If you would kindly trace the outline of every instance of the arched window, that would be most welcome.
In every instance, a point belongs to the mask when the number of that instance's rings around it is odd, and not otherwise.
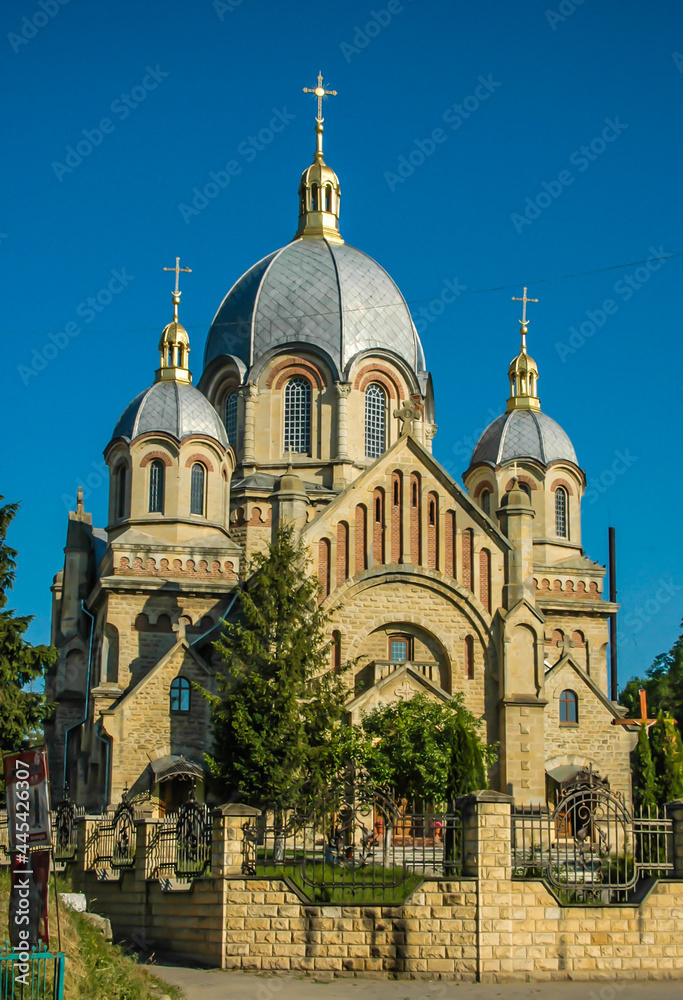
[[[159,513],[163,513],[164,509],[164,489],[165,467],[163,461],[156,459],[150,464],[149,483],[149,512]]]
[[[183,677],[177,677],[172,681],[170,689],[170,708],[171,712],[178,712],[187,713],[190,711],[191,691],[190,681]]]
[[[326,185],[325,190],[325,212],[332,212],[332,189],[331,185]]]
[[[126,506],[126,490],[127,470],[125,465],[121,465],[116,472],[115,488],[116,502],[116,516],[120,519],[125,516]]]
[[[300,454],[309,454],[310,450],[311,404],[311,385],[305,378],[297,377],[289,381],[285,386],[284,401],[284,453],[292,452]]]
[[[560,694],[560,724],[578,724],[578,697],[574,691],[567,689]]]
[[[365,390],[365,449],[366,457],[376,458],[383,454],[386,448],[386,395],[382,386],[377,383],[370,383]]]
[[[191,471],[191,493],[190,514],[204,515],[205,473],[205,467],[200,463],[193,463]]]
[[[560,486],[555,491],[555,511],[556,533],[557,537],[568,538],[568,521],[567,498],[567,492],[565,488]]]
[[[412,642],[410,636],[403,634],[394,634],[389,636],[389,660],[393,663],[403,663],[410,660]]]
[[[319,211],[319,187],[315,182],[311,187],[311,211]]]
[[[168,366],[171,367],[173,366],[173,346],[169,345],[167,354],[168,360]]]
[[[489,489],[484,489],[481,493],[481,507],[483,511],[487,516],[490,515],[490,497],[491,495]]]
[[[237,435],[237,409],[238,397],[237,392],[234,391],[229,393],[226,397],[224,405],[224,424],[228,438],[229,443],[235,447]]]
[[[182,346],[178,346],[177,353],[177,363],[178,367],[183,367],[183,362],[184,354]]]

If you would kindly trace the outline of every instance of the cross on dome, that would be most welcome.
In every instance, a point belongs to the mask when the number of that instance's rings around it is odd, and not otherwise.
[[[324,87],[322,73],[319,71],[317,82],[317,86],[314,88],[303,88],[303,92],[313,94],[316,96],[318,104],[318,112],[316,117],[316,121],[321,123],[325,120],[322,115],[322,103],[325,98],[329,96],[337,96],[337,90],[326,90]]]
[[[191,273],[191,269],[187,267],[180,267],[179,262],[180,258],[176,256],[176,263],[174,267],[164,267],[163,271],[171,271],[175,272],[175,288],[172,295],[174,306],[174,322],[178,322],[178,307],[180,299],[179,282],[179,273],[184,272]]]
[[[523,313],[522,318],[520,321],[520,330],[522,337],[522,351],[526,351],[526,336],[528,329],[528,322],[526,316],[526,310],[527,302],[538,303],[538,298],[527,298],[527,287],[525,286],[523,290],[523,297],[512,297],[511,301],[519,301],[523,302]]]

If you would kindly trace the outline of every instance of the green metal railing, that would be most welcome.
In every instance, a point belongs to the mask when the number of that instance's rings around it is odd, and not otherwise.
[[[29,954],[27,962],[22,961],[27,955],[13,951],[6,942],[4,950],[0,951],[0,1000],[63,1000],[64,992],[64,966],[65,956],[61,953],[53,953],[42,949],[34,950]]]

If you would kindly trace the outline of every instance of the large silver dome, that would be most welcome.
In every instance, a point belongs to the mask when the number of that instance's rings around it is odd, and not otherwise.
[[[553,420],[542,412],[529,409],[515,409],[500,416],[489,425],[478,440],[472,455],[470,466],[485,463],[495,466],[515,459],[532,458],[545,465],[558,460],[566,460],[578,466],[577,456],[571,441],[565,431]]]
[[[179,441],[194,434],[208,435],[227,447],[228,443],[226,431],[216,411],[203,394],[191,384],[174,381],[159,381],[141,393],[129,404],[116,425],[113,437],[124,437],[131,440],[147,432],[163,432],[171,435]]]
[[[425,361],[422,347],[407,305],[396,284],[382,267],[366,254],[348,245],[332,243],[322,239],[297,239],[258,262],[238,280],[225,297],[212,323],[205,350],[204,367],[219,355],[235,355],[249,367],[270,349],[291,343],[309,343],[323,348],[337,367],[339,374],[343,373],[351,359],[360,352],[375,348],[390,350],[405,360],[417,375],[425,373]]]

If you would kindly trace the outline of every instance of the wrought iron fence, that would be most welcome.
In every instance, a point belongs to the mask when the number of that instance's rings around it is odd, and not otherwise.
[[[120,870],[134,867],[135,861],[136,836],[135,829],[135,813],[132,806],[124,801],[119,804],[113,813],[108,813],[96,823],[86,843],[86,864],[87,868]]]
[[[172,877],[187,882],[205,875],[211,864],[212,823],[210,809],[206,804],[197,802],[192,795],[189,800],[181,805],[177,812],[165,816],[159,823],[149,842],[146,866],[146,878]]]
[[[0,1000],[63,1000],[64,990],[64,964],[65,958],[62,953],[52,953],[41,949],[33,951],[29,954],[27,963],[21,962],[24,956],[10,949],[9,943],[5,943],[4,951],[0,953]]]
[[[58,863],[67,863],[75,860],[77,851],[77,822],[79,818],[85,815],[85,808],[77,805],[70,799],[66,799],[56,806],[52,813],[52,825],[54,841],[54,860]]]
[[[309,809],[269,814],[267,822],[251,821],[244,825],[243,869],[246,874],[288,877],[311,902],[355,904],[400,902],[426,878],[456,878],[462,874],[462,816],[452,807],[397,799],[359,775],[347,775],[333,788],[328,789]]]
[[[541,877],[552,887],[565,904],[615,904],[629,902],[643,879],[664,877],[673,871],[672,851],[673,825],[661,809],[650,809],[634,815],[625,805],[620,795],[611,792],[605,784],[591,775],[589,779],[568,787],[561,793],[554,810],[539,805],[514,809],[512,817],[512,860],[513,878]]]

